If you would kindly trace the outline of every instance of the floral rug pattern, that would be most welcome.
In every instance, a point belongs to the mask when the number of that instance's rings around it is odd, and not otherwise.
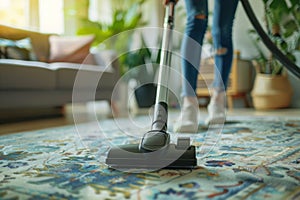
[[[98,122],[26,132],[1,136],[0,145],[0,199],[152,199],[273,199],[300,199],[300,120],[292,119],[250,119],[225,124],[217,144],[205,157],[198,156],[198,168],[191,170],[169,170],[165,169],[153,172],[137,173],[126,173],[108,168],[104,163],[105,156],[110,146],[108,141],[118,144],[122,144],[133,141],[132,137],[122,133],[112,120],[106,120]],[[194,145],[201,146],[206,133],[205,127],[197,135],[191,136]],[[120,119],[119,124],[127,124],[129,119]],[[135,128],[132,132],[141,132],[143,128]],[[140,123],[148,119],[144,117],[139,117]],[[130,125],[126,129],[130,131]]]

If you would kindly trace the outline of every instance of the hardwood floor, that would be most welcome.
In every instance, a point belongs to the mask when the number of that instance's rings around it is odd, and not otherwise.
[[[101,106],[97,108],[97,113],[91,111],[91,107],[84,105],[76,105],[74,111],[70,105],[65,108],[65,116],[47,118],[28,120],[14,122],[4,123],[0,123],[0,135],[10,134],[19,132],[35,130],[74,124],[74,114],[76,117],[76,123],[83,123],[91,121],[95,121],[95,115],[99,121],[99,119],[104,119],[109,118],[109,112],[106,107]],[[291,117],[296,118],[300,120],[300,109],[284,109],[268,111],[258,111],[251,108],[236,108],[227,112],[228,116],[256,116],[260,117],[265,116],[272,116]],[[201,107],[201,113],[207,114],[205,109]]]
[[[65,107],[64,115],[62,116],[53,116],[46,118],[44,117],[40,118],[36,117],[27,119],[25,118],[19,119],[19,118],[15,121],[9,120],[8,122],[4,123],[0,123],[0,135],[15,133],[19,132],[35,130],[48,128],[61,126],[70,125],[74,124],[74,118],[73,114],[77,115],[76,116],[76,123],[82,123],[92,121],[92,113],[87,105],[76,105],[74,110],[72,109],[72,105],[69,105]],[[97,114],[97,118],[107,118],[108,116],[107,112],[101,111],[101,108]]]

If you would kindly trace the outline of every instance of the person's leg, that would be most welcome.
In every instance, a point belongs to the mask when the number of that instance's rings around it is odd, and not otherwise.
[[[174,127],[174,130],[178,132],[193,132],[197,131],[198,125],[198,103],[195,91],[196,91],[198,74],[199,66],[200,64],[201,48],[203,41],[204,36],[207,28],[208,9],[207,0],[185,0],[187,19],[184,35],[181,48],[181,52],[183,57],[181,62],[183,79],[182,80],[182,92],[183,102],[181,114],[179,121]]]
[[[185,0],[187,19],[184,36],[182,41],[181,50],[182,58],[181,62],[183,78],[182,91],[182,97],[189,96],[195,96],[195,91],[197,86],[198,68],[199,70],[201,51],[201,47],[203,43],[203,39],[207,28],[208,19],[208,9],[207,0]]]
[[[238,0],[215,0],[213,15],[213,23],[212,30],[213,40],[215,51],[215,64],[216,70],[218,70],[221,76],[221,80],[217,75],[219,74],[215,72],[215,77],[213,85],[214,88],[218,88],[220,90],[226,90],[227,88],[228,77],[231,69],[232,60],[233,56],[233,48],[232,35],[233,23],[238,2]]]
[[[207,123],[214,119],[225,119],[225,92],[227,88],[228,84],[228,78],[230,73],[232,62],[233,54],[232,33],[233,23],[238,2],[238,0],[215,0],[214,9],[212,32],[215,52],[215,75],[213,85],[213,92],[209,106],[208,105],[209,116],[206,122]]]

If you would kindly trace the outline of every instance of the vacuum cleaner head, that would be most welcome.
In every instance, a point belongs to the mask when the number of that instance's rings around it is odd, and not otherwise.
[[[132,144],[119,146],[111,149],[108,153],[106,160],[106,164],[110,167],[116,169],[159,169],[164,168],[189,169],[194,168],[197,164],[196,153],[195,146],[190,146],[189,142],[189,138],[179,138],[177,144],[177,145],[171,143],[160,149],[156,151],[150,152],[146,150],[139,148],[140,144]]]

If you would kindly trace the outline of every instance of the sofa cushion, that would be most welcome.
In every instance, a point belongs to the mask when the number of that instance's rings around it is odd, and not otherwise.
[[[28,89],[32,90],[39,89],[55,89],[56,83],[56,76],[55,71],[51,70],[48,64],[46,63],[34,61],[29,61],[9,59],[0,59],[0,89],[6,90],[11,89]]]
[[[29,60],[36,60],[35,54],[34,54],[31,43],[31,39],[30,38],[26,38],[19,40],[12,40],[0,38],[0,46],[1,58],[10,59]]]
[[[83,63],[86,58],[89,54],[89,51],[92,43],[94,39],[94,35],[82,36],[58,36],[52,35],[54,36],[50,36],[49,40],[50,44],[50,51],[49,62],[60,62],[79,63]],[[87,63],[90,64],[94,64],[92,63]]]
[[[73,89],[75,83],[76,85],[76,89],[88,89],[111,88],[115,83],[115,70],[110,67],[101,66],[84,64],[58,62],[50,64],[51,68],[56,71],[57,77],[57,89]],[[104,75],[106,76],[101,76]]]
[[[44,62],[48,60],[49,56],[49,48],[50,50],[49,42],[49,38],[51,34],[45,34],[37,32],[26,30],[16,28],[3,25],[0,25],[0,38],[4,38],[14,40],[18,40],[26,38],[30,38],[31,40],[33,50],[37,59],[37,60],[42,61]]]

